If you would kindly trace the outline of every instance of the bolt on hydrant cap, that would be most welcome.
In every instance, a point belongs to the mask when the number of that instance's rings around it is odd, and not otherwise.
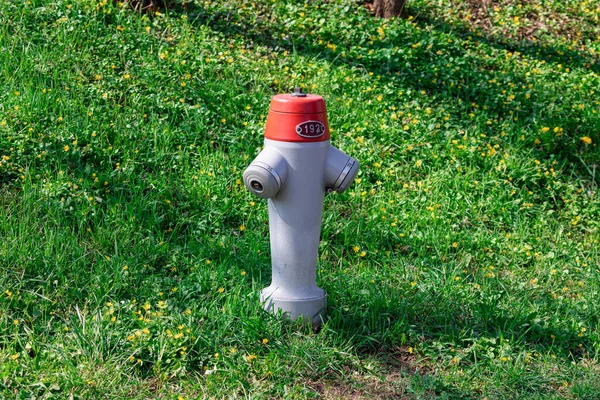
[[[282,94],[276,95],[271,99],[270,110],[276,112],[285,113],[304,114],[325,113],[326,111],[324,98],[318,95],[303,93],[301,89],[297,88],[295,92],[290,94]]]
[[[297,87],[294,89],[294,93],[293,91],[292,96],[299,97],[306,97],[306,93],[303,92],[301,87]]]

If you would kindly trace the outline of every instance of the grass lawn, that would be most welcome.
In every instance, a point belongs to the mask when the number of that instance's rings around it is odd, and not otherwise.
[[[0,1],[0,398],[145,399],[247,398],[596,399],[600,398],[600,168],[600,2],[591,0],[410,0],[402,19],[374,19],[361,1],[331,0],[177,1],[173,8],[142,14],[109,0]],[[260,150],[270,97],[297,86],[326,97],[333,144],[362,162],[358,178],[346,193],[326,196],[317,281],[329,294],[328,318],[319,332],[262,312],[258,291],[270,283],[270,264],[266,202],[252,196],[243,186],[241,173]]]

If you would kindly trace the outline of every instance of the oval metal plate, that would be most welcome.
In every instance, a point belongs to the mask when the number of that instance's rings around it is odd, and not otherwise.
[[[313,120],[308,120],[297,125],[295,129],[297,134],[302,137],[309,138],[317,138],[321,136],[325,133],[325,126],[322,122]]]

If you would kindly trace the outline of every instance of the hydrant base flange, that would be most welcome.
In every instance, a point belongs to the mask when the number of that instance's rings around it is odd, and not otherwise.
[[[277,314],[280,310],[285,317],[294,320],[302,317],[306,322],[310,321],[313,326],[321,325],[326,314],[327,304],[327,294],[323,290],[323,295],[318,297],[306,299],[282,299],[275,297],[272,288],[268,287],[261,291],[260,296],[260,300],[264,305],[264,309],[270,312]]]

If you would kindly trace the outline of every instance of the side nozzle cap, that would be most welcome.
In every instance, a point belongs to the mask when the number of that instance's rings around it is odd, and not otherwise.
[[[355,159],[350,156],[347,162],[339,176],[332,186],[332,189],[339,193],[344,192],[350,185],[354,180],[358,172],[359,168],[359,162]]]
[[[255,161],[244,171],[243,176],[244,184],[249,191],[258,197],[267,199],[273,197],[278,192],[281,187],[282,181],[280,176],[275,170],[265,163],[259,161]]]
[[[325,177],[326,187],[339,193],[341,193],[346,190],[354,180],[359,170],[359,162],[342,151],[331,145],[327,158]]]

